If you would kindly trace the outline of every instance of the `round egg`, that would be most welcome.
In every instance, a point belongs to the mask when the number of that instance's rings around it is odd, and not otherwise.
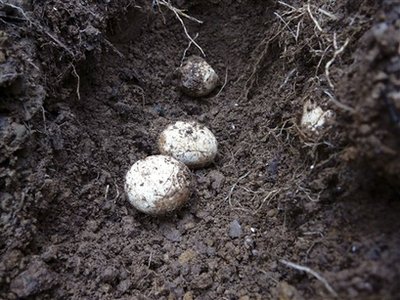
[[[183,92],[188,95],[194,97],[200,97],[205,96],[209,94],[215,89],[218,84],[218,76],[214,70],[203,58],[196,56],[191,56],[185,60],[183,64],[180,68],[181,82],[180,82]]]
[[[213,162],[218,150],[218,144],[216,139],[212,132],[206,127],[196,122],[187,122],[179,121],[174,124],[169,125],[160,135],[158,145],[159,145],[159,149],[162,154],[171,156],[191,168],[201,168]]]
[[[321,107],[314,103],[309,100],[304,103],[303,110],[303,114],[300,123],[301,127],[306,133],[318,135],[322,130],[327,125],[332,121],[334,117],[334,113],[330,110],[324,111]]]
[[[185,204],[189,199],[191,187],[191,177],[190,170],[182,163],[171,157],[162,155],[154,155],[138,161],[130,168],[126,175],[125,190],[129,201],[135,208],[144,213],[155,215],[162,215],[176,210]]]

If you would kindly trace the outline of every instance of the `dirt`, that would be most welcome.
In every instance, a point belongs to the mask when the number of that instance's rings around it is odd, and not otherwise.
[[[203,24],[183,18],[188,31],[205,53],[207,62],[218,72],[220,84],[209,97],[191,98],[180,91],[177,70],[185,56],[201,55],[200,50],[189,41],[179,20],[167,6],[146,1],[14,1],[0,1],[0,182],[1,186],[0,299],[294,299],[399,299],[400,270],[399,135],[399,23],[400,5],[394,1],[311,1],[309,6],[303,1],[175,1],[173,8],[187,8],[186,13],[200,20]],[[193,171],[196,186],[188,204],[176,213],[162,217],[146,216],[130,206],[124,193],[124,176],[133,162],[158,152],[157,137],[168,124],[178,120],[195,120],[209,127],[219,141],[219,152],[212,166]],[[303,106],[308,101],[335,112],[335,119],[316,134],[304,131],[300,124]]]
[[[399,120],[400,96],[399,92],[400,60],[398,47],[400,40],[398,33],[399,27],[398,21],[400,14],[399,6],[395,2],[387,4],[384,11],[377,15],[377,24],[359,40],[363,53],[356,52],[355,58],[356,62],[350,67],[344,83],[342,87],[341,96],[348,104],[353,106],[356,111],[350,137],[353,142],[348,151],[350,158],[356,154],[374,168],[375,172],[387,177],[396,186],[399,181],[400,162],[397,154],[400,146],[397,138],[399,131]],[[350,102],[351,96],[357,101]],[[356,84],[349,85],[350,81]]]

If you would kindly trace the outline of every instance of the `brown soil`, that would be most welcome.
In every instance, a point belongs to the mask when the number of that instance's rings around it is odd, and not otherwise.
[[[177,71],[189,42],[179,21],[165,6],[153,7],[151,1],[34,1],[0,1],[0,182],[1,188],[0,299],[316,299],[398,299],[400,295],[400,211],[399,192],[400,48],[400,5],[393,1],[312,1],[309,7],[305,1],[175,1],[173,6],[187,9],[188,14],[203,21],[201,25],[185,19],[187,29],[206,54],[206,59],[222,78],[218,90],[208,98],[195,99],[180,93]],[[135,161],[157,153],[157,137],[164,127],[175,120],[196,120],[208,126],[219,140],[219,153],[213,166],[193,172],[196,187],[188,205],[173,215],[158,217],[143,215],[130,206],[123,191],[125,173]],[[337,118],[317,135],[308,134],[298,126],[307,99],[335,112]],[[319,278],[293,267],[290,263],[306,267],[323,277]],[[186,54],[201,55],[193,44]]]

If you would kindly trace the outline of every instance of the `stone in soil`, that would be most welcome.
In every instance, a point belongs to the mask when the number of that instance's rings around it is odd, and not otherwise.
[[[22,298],[34,295],[49,289],[56,283],[56,274],[49,270],[48,266],[44,262],[37,260],[31,263],[26,270],[21,273],[11,281],[10,287],[11,291],[17,295],[18,297]]]

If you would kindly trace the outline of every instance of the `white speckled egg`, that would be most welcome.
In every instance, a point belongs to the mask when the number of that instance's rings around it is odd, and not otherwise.
[[[216,139],[212,132],[206,127],[196,122],[187,122],[179,121],[174,124],[168,126],[160,135],[158,145],[159,145],[159,149],[162,154],[171,156],[191,168],[200,168],[208,165],[213,162],[218,150],[218,144]]]
[[[130,168],[126,175],[125,190],[127,194],[129,202],[137,209],[142,212],[153,215],[162,215],[176,210],[185,204],[189,200],[192,179],[191,178],[190,170],[182,163],[171,157],[162,155],[154,155],[138,161]]]
[[[218,84],[218,76],[214,70],[203,58],[196,56],[191,56],[185,60],[184,64],[180,67],[181,81],[181,87],[184,93],[190,96],[195,97],[199,97],[206,96],[214,90]]]
[[[314,134],[318,135],[323,128],[330,122],[331,122],[334,117],[334,113],[330,110],[324,111],[321,107],[310,101],[306,101],[303,107],[303,113],[300,124],[302,129],[307,133]]]

